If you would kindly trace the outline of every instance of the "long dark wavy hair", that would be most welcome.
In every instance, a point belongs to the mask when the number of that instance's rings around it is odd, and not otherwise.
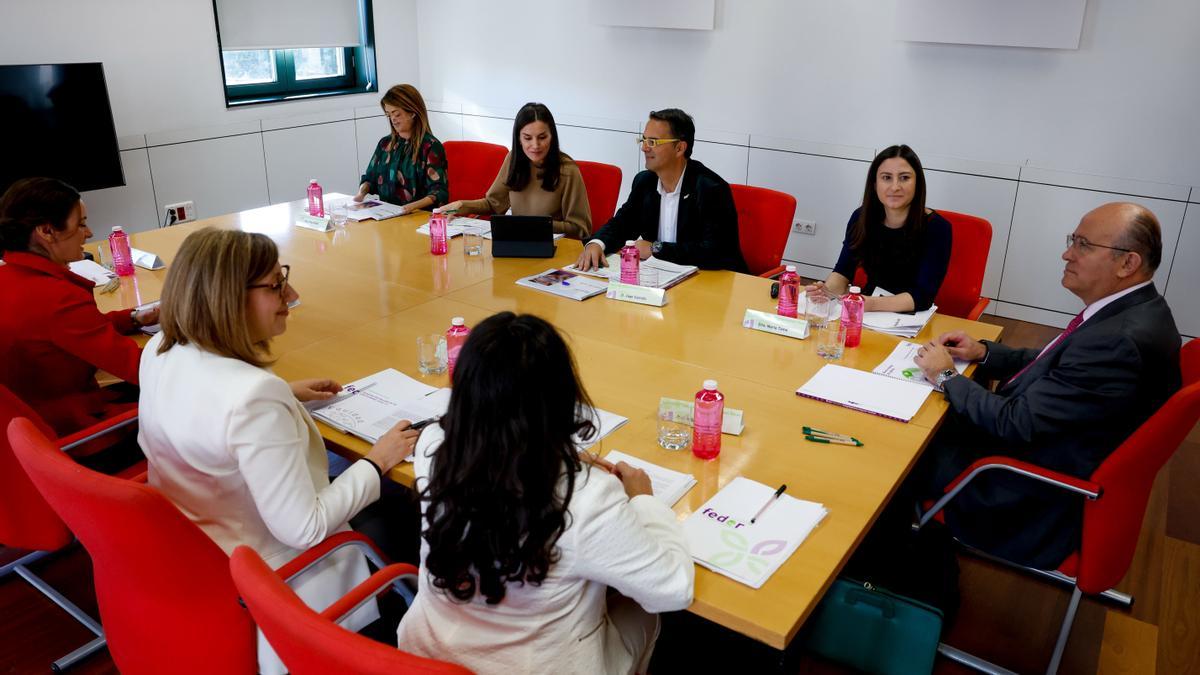
[[[909,146],[902,144],[888,147],[878,153],[870,165],[865,184],[863,199],[858,218],[852,229],[850,240],[852,249],[860,260],[872,255],[871,248],[866,246],[868,238],[868,228],[885,223],[886,216],[885,209],[877,194],[876,188],[877,174],[882,163],[887,159],[902,158],[913,168],[916,187],[903,230],[909,241],[917,240],[924,234],[926,217],[926,183],[922,165],[918,156]]]
[[[574,360],[564,340],[548,322],[535,316],[502,312],[483,321],[472,330],[456,362],[450,406],[440,422],[446,437],[434,454],[429,480],[421,495],[426,501],[424,540],[430,545],[425,564],[434,586],[460,601],[468,601],[480,592],[491,605],[503,600],[508,582],[540,584],[558,558],[557,540],[569,525],[567,512],[581,465],[573,435],[589,438],[596,433],[597,425],[579,412],[592,410],[591,402],[579,381]]]
[[[532,163],[522,149],[520,141],[520,131],[527,125],[536,121],[543,121],[547,126],[551,136],[550,147],[543,162],[541,188],[552,193],[556,188],[560,178],[560,169],[563,156],[560,150],[558,133],[554,119],[548,107],[541,103],[531,102],[525,104],[518,112],[514,120],[512,138],[511,157],[509,171],[504,184],[512,191],[521,191],[529,184],[533,171]]]

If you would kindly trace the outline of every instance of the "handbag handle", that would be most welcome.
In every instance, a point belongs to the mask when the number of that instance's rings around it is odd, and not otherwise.
[[[880,612],[885,619],[893,619],[896,613],[894,601],[881,595],[881,594],[863,589],[856,588],[848,591],[844,597],[844,601],[849,605],[863,604],[872,606],[880,610]]]

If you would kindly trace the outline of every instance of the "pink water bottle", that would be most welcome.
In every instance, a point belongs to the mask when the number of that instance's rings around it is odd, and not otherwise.
[[[309,215],[317,217],[324,217],[323,193],[323,189],[316,179],[311,179],[307,191],[307,208]]]
[[[441,213],[435,213],[430,216],[429,226],[431,242],[431,254],[436,255],[445,255],[447,252],[447,217]]]
[[[634,240],[627,240],[624,247],[620,251],[621,264],[620,265],[620,283],[629,284],[635,285],[639,284],[640,272],[640,254],[637,248]]]
[[[778,315],[794,318],[798,317],[798,303],[800,284],[800,279],[795,266],[787,265],[779,280],[779,290],[777,310]]]
[[[717,457],[720,452],[722,423],[723,419],[724,397],[717,389],[717,381],[712,379],[703,381],[703,388],[695,395],[693,417],[693,452],[696,457],[707,460]]]
[[[108,239],[110,250],[114,265],[114,270],[118,276],[131,276],[135,273],[129,241],[121,226],[114,226]]]
[[[471,330],[465,325],[465,321],[463,317],[453,317],[451,326],[446,332],[447,354],[447,363],[449,375],[452,381],[455,365],[459,354]]]
[[[857,286],[851,286],[848,293],[843,299],[841,320],[846,332],[845,348],[853,348],[859,346],[861,339],[862,327],[864,315],[864,300],[861,294],[861,289]]]

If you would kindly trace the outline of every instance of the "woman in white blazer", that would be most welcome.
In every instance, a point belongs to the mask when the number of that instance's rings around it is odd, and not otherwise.
[[[644,673],[658,632],[658,612],[685,609],[693,598],[694,566],[673,511],[652,496],[647,474],[622,463],[608,469],[598,460],[581,461],[573,436],[595,433],[593,423],[577,419],[577,409],[591,409],[566,344],[550,324],[534,316],[505,312],[486,319],[472,331],[456,363],[450,405],[440,424],[425,428],[414,457],[424,525],[418,595],[398,627],[398,647],[413,653],[455,661],[479,673]]]
[[[250,546],[276,569],[332,534],[349,529],[348,519],[379,497],[382,475],[410,454],[418,436],[405,421],[386,433],[364,459],[354,463],[331,484],[324,442],[302,402],[332,397],[341,387],[329,379],[287,383],[269,370],[269,341],[285,331],[289,304],[299,296],[287,281],[289,266],[280,266],[276,244],[266,235],[206,228],[187,236],[174,261],[163,288],[160,318],[162,329],[145,347],[140,364],[139,441],[149,462],[149,481],[228,553],[241,544]],[[346,548],[291,584],[311,607],[321,610],[369,575],[364,557]],[[262,673],[280,673],[286,670],[259,633],[259,668]],[[371,603],[346,619],[343,625],[356,631],[378,617],[378,608]]]

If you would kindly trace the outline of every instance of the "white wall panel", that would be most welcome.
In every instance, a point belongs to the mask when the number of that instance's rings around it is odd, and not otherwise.
[[[816,235],[792,234],[785,249],[783,259],[831,269],[836,262],[845,233],[846,223],[851,213],[860,204],[862,186],[869,163],[861,161],[752,148],[750,154],[748,184],[783,191],[797,197],[797,208],[795,218],[817,221]]]
[[[937,171],[927,169],[925,173],[927,184],[927,206],[936,209],[943,209],[974,215],[988,220],[992,226],[992,238],[982,290],[983,296],[995,298],[998,294],[1017,187],[1017,181]]]
[[[632,180],[639,170],[639,151],[635,140],[638,135],[634,133],[568,126],[558,123],[560,149],[575,159],[599,162],[618,166],[622,172],[622,183],[618,198],[618,207],[623,204],[629,193]],[[604,223],[594,223],[597,228]]]
[[[1154,280],[1160,291],[1166,287],[1167,278],[1184,216],[1185,203],[1037,184],[1021,183],[1018,190],[999,298],[1004,301],[1073,314],[1082,309],[1081,301],[1060,285],[1064,264],[1060,256],[1065,249],[1065,236],[1073,231],[1084,214],[1105,203],[1127,199],[1144,205],[1157,215],[1163,230],[1163,259]]]
[[[458,113],[452,113],[433,111],[428,113],[432,133],[442,142],[449,141],[463,140],[462,121],[462,115]]]
[[[1200,204],[1192,203],[1187,205],[1187,210],[1175,255],[1171,264],[1165,294],[1170,305],[1180,332],[1190,336],[1200,336],[1200,284]]]
[[[356,178],[361,177],[367,166],[381,138],[388,134],[388,123],[386,117],[380,115],[375,117],[355,119],[355,126],[357,157],[357,166],[358,172]]]
[[[144,147],[120,152],[126,186],[84,192],[82,196],[87,206],[89,225],[94,234],[93,240],[106,237],[114,225],[122,225],[127,232],[140,232],[156,228],[159,224],[156,211],[148,154]]]
[[[745,184],[747,180],[747,167],[749,152],[749,148],[745,146],[722,144],[697,140],[693,153],[693,157],[718,174],[729,183],[738,183]]]
[[[463,130],[463,140],[487,142],[510,147],[513,121],[511,117],[505,118],[464,114],[462,118]]]
[[[154,147],[149,149],[150,166],[154,177],[155,194],[158,202],[156,212],[162,212],[166,204],[184,201],[194,201],[197,217],[205,218],[268,205],[267,185],[261,133],[252,134]]]
[[[344,121],[263,132],[268,193],[272,204],[304,198],[309,179],[316,178],[326,193],[335,192],[354,194],[357,190],[361,169],[357,164],[354,121]]]

